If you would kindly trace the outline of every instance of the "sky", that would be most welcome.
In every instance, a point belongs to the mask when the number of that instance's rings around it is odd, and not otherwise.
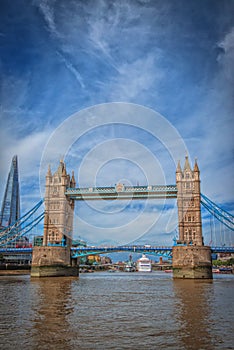
[[[45,173],[49,163],[54,173],[61,159],[65,160],[68,173],[74,170],[78,186],[113,186],[120,181],[126,185],[175,184],[175,171],[178,160],[183,164],[186,153],[192,164],[197,156],[201,174],[201,192],[233,214],[233,160],[234,54],[234,2],[230,0],[127,0],[121,1],[95,0],[91,1],[67,0],[0,0],[0,195],[2,199],[12,157],[17,153],[19,164],[22,215],[43,198]],[[153,244],[171,244],[176,231],[177,217],[175,200],[161,201],[149,201],[111,202],[76,202],[74,237],[80,237],[93,244],[116,244],[136,241]],[[204,213],[203,220],[205,241],[210,240],[210,218]],[[35,233],[41,234],[40,226]]]

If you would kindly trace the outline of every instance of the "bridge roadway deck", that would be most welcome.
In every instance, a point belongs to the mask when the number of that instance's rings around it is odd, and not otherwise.
[[[126,199],[124,200],[137,199],[145,199],[150,198],[154,199],[167,198],[177,198],[177,189],[176,185],[161,185],[139,186],[124,186],[123,184],[119,184],[114,187],[100,187],[78,188],[68,188],[65,193],[69,198],[77,200],[99,200],[97,199],[113,200],[117,199],[119,200]]]
[[[134,245],[132,246],[128,246],[106,247],[72,247],[71,250],[72,253],[78,252],[83,253],[81,252],[86,253],[87,252],[90,256],[91,254],[92,253],[101,254],[124,251],[126,252],[149,253],[147,254],[153,253],[172,252],[172,246],[140,246]],[[16,253],[14,254],[20,253],[18,254],[25,253],[32,253],[33,249],[34,248],[0,248],[0,253]],[[225,247],[211,247],[212,254],[213,253],[234,253],[234,247],[227,247],[223,246]]]

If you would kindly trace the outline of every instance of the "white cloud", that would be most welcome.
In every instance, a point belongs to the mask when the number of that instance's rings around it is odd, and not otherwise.
[[[227,79],[233,79],[234,59],[234,27],[232,27],[230,31],[226,34],[222,41],[219,42],[217,46],[224,50],[223,51],[218,57],[218,60],[222,65]]]
[[[35,196],[38,200],[40,199],[39,182],[39,173],[41,157],[45,144],[49,136],[50,131],[48,130],[37,132],[33,132],[29,134],[24,137],[14,135],[16,125],[10,130],[5,129],[0,131],[1,144],[7,144],[8,146],[2,154],[1,152],[1,163],[2,165],[0,169],[1,187],[1,193],[3,193],[6,182],[8,172],[9,172],[11,160],[14,154],[18,154],[19,175],[20,179],[21,187],[28,187],[30,190],[27,195],[31,198]],[[23,210],[30,209],[27,205],[27,207],[23,206]],[[33,204],[31,200],[30,201],[33,205],[35,202]]]
[[[166,210],[165,212],[161,212],[161,210],[157,210],[157,201],[151,201],[154,203],[156,210],[152,211],[147,211],[129,212],[128,210],[117,213],[108,213],[100,215],[98,212],[92,214],[91,218],[82,203],[79,203],[77,207],[77,215],[75,218],[75,226],[74,235],[84,237],[90,242],[97,244],[104,240],[105,241],[112,240],[119,244],[127,244],[139,238],[153,236],[153,240],[150,242],[160,245],[171,245],[172,235],[176,228],[176,220],[171,217],[175,217],[176,211],[173,209]]]
[[[66,58],[63,53],[56,51],[56,52],[60,59],[65,65],[68,70],[74,75],[76,79],[79,83],[82,88],[84,89],[85,87],[82,77],[80,73],[77,68],[75,68],[74,64],[71,60]]]
[[[157,64],[154,53],[150,53],[132,62],[119,65],[119,75],[114,77],[107,85],[107,89],[111,92],[109,94],[111,100],[115,101],[135,101],[141,99],[142,94],[146,94],[155,88],[155,98],[157,98],[156,86],[160,86],[159,85],[163,76],[163,71],[157,68]]]
[[[46,24],[50,33],[55,36],[59,36],[59,34],[56,28],[54,12],[54,6],[56,2],[56,0],[34,0],[34,4],[38,7],[42,14],[44,18]]]

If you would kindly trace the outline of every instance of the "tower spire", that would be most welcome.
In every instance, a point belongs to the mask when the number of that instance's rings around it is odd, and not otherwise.
[[[197,158],[195,158],[194,171],[195,172],[200,172],[197,162]]]
[[[46,176],[51,177],[52,176],[50,164],[48,166],[48,170]]]
[[[184,171],[187,170],[191,171],[191,169],[190,164],[188,159],[188,155],[186,155],[185,158]]]
[[[181,173],[182,171],[180,163],[180,160],[178,160],[177,169],[176,168],[176,173]]]

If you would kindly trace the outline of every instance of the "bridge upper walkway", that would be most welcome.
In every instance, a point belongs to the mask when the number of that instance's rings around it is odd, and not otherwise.
[[[125,186],[122,184],[118,184],[114,187],[100,187],[78,188],[68,188],[65,193],[69,198],[77,200],[91,200],[104,199],[108,200],[119,199],[130,199],[165,198],[177,198],[177,189],[176,185],[160,185],[138,186]]]

